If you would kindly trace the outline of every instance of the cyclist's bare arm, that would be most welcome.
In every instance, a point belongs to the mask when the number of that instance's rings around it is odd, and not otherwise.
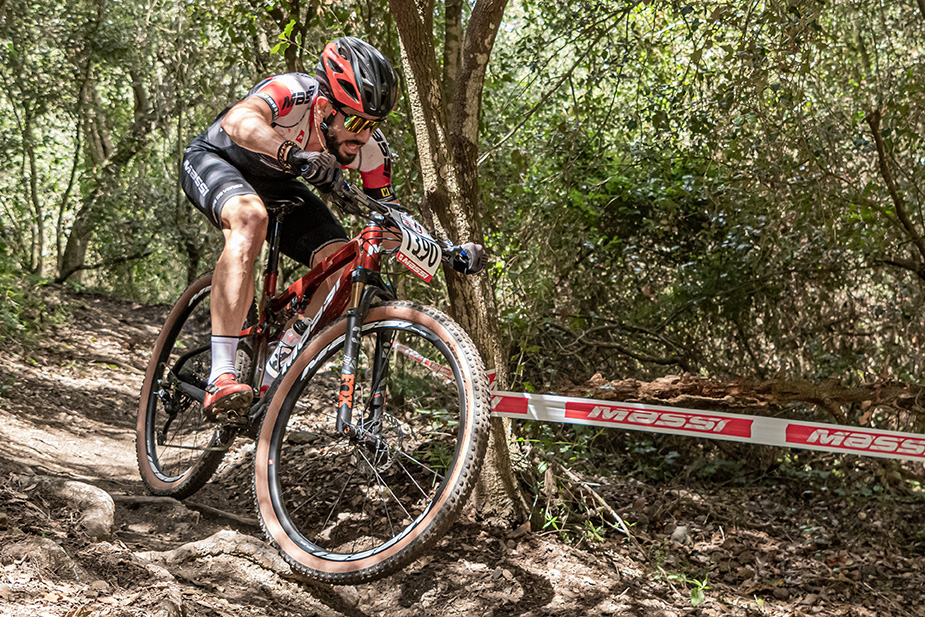
[[[221,127],[236,144],[248,150],[270,156],[275,158],[284,139],[271,125],[272,119],[272,111],[269,105],[262,99],[255,97],[250,97],[239,102],[231,108],[221,121]]]

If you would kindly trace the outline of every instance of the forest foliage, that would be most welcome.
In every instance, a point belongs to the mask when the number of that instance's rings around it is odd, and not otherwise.
[[[925,338],[921,310],[925,278],[924,147],[923,7],[911,0],[884,4],[868,0],[663,2],[510,0],[490,59],[480,122],[480,195],[486,241],[493,257],[491,272],[517,389],[541,389],[593,376],[650,378],[682,372],[721,378],[738,376],[864,383],[879,379],[916,382],[925,366],[915,349]],[[150,0],[0,0],[0,335],[9,336],[33,323],[43,281],[56,281],[148,302],[169,302],[191,278],[213,266],[221,238],[188,203],[177,185],[177,168],[185,145],[260,78],[288,70],[312,71],[323,42],[344,34],[361,36],[384,50],[401,72],[399,36],[384,0],[220,0],[211,3]],[[395,157],[393,177],[402,202],[414,206],[423,194],[408,98],[403,96],[386,129]],[[405,278],[406,294],[434,294]]]

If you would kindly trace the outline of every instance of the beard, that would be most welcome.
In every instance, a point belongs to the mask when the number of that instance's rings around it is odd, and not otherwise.
[[[362,141],[347,139],[338,139],[330,128],[326,126],[321,126],[321,131],[324,137],[326,147],[326,151],[333,155],[340,164],[344,166],[351,164],[355,159],[358,154],[347,154],[340,151],[343,144],[355,144],[361,146],[365,145]]]

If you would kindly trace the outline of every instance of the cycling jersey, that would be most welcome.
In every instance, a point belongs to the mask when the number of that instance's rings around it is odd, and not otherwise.
[[[245,98],[257,97],[267,103],[272,111],[272,127],[284,139],[293,141],[303,148],[308,142],[313,128],[314,106],[319,92],[317,79],[302,73],[289,73],[268,78],[257,84]],[[234,143],[221,127],[221,122],[228,110],[226,109],[199,138],[208,145],[210,150],[228,161],[247,175],[273,177],[291,176],[283,171],[276,158],[248,150]],[[365,191],[373,198],[390,200],[394,198],[391,186],[391,156],[387,142],[381,131],[376,129],[366,144],[362,146],[353,162],[344,168],[359,170]]]

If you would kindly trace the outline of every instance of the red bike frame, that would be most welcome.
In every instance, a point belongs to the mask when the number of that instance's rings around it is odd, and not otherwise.
[[[363,299],[372,295],[364,293],[369,282],[377,281],[376,290],[381,289],[380,271],[382,250],[387,235],[396,233],[383,226],[383,216],[374,213],[358,236],[349,241],[340,249],[293,283],[282,293],[277,295],[279,248],[279,229],[283,216],[278,214],[273,217],[268,238],[269,249],[267,269],[264,274],[264,288],[259,304],[259,320],[257,324],[242,331],[241,337],[255,335],[257,339],[257,377],[261,376],[268,355],[267,349],[272,340],[278,337],[294,315],[302,314],[324,282],[340,273],[327,297],[317,312],[296,348],[281,368],[281,374],[287,369],[298,353],[312,336],[344,314],[348,315],[348,323],[341,388],[338,407],[338,429],[349,435],[353,400],[355,340],[359,338],[355,330],[365,317],[369,302]]]

